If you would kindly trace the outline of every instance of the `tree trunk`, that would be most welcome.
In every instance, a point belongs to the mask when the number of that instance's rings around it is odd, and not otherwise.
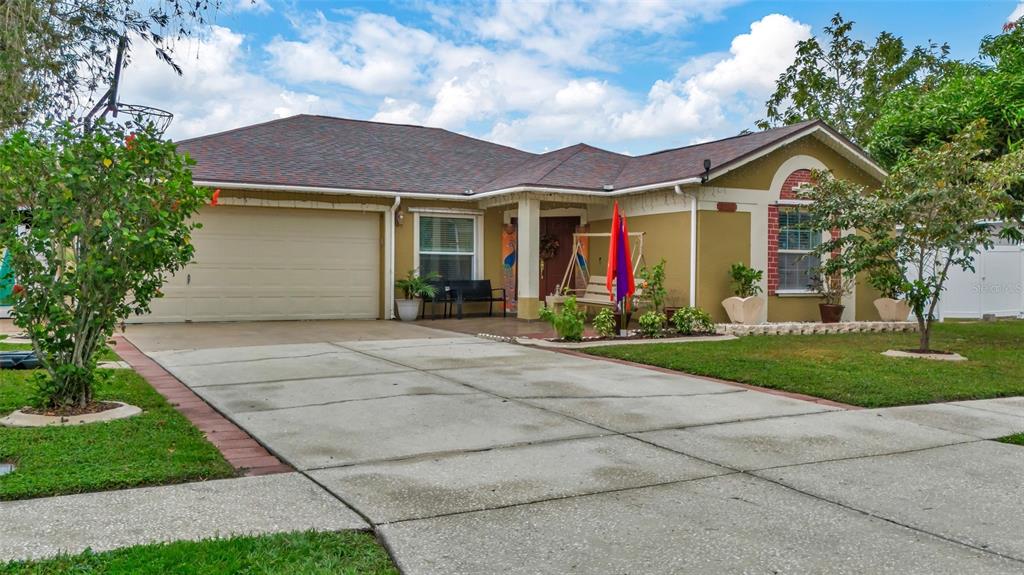
[[[924,352],[930,351],[930,330],[932,326],[931,321],[927,321],[919,320],[919,351]]]
[[[925,315],[917,310],[916,309],[914,314],[918,324],[919,332],[919,343],[918,350],[924,352],[929,351],[930,339],[930,332],[931,322],[927,319]]]

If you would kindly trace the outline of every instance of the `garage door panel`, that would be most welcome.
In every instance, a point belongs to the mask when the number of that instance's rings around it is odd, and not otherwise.
[[[199,217],[205,226],[193,233],[196,261],[171,279],[164,289],[165,297],[153,304],[153,313],[141,321],[227,321],[289,319],[326,319],[330,318],[375,319],[379,313],[380,259],[380,216],[375,213],[317,210],[225,207],[203,209]]]

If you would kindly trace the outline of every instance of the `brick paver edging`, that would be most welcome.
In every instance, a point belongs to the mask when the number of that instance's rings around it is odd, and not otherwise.
[[[243,475],[250,476],[273,474],[293,471],[292,467],[282,462],[251,436],[217,411],[174,376],[142,352],[133,344],[122,336],[115,336],[115,352],[173,406],[193,423],[222,454],[229,463]]]
[[[863,407],[847,404],[803,394],[720,379],[708,376],[698,375],[656,366],[615,358],[593,355],[571,349],[545,348],[547,350],[584,358],[601,360],[628,366],[641,368],[668,374],[686,376],[722,384],[789,398],[847,410],[863,410]]]

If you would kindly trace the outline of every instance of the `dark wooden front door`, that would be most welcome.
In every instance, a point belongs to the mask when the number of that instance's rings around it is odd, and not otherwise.
[[[540,222],[540,230],[541,246],[545,245],[545,238],[550,238],[558,241],[558,248],[550,259],[542,259],[540,267],[540,297],[542,301],[548,295],[556,293],[570,262],[573,249],[572,236],[580,222],[580,218],[576,216],[570,217],[541,217]]]

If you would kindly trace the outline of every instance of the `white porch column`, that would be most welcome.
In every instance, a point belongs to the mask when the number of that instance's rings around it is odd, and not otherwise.
[[[519,200],[517,215],[517,265],[518,273],[517,316],[521,319],[537,319],[539,315],[540,302],[539,297],[539,254],[540,200],[528,197]]]

